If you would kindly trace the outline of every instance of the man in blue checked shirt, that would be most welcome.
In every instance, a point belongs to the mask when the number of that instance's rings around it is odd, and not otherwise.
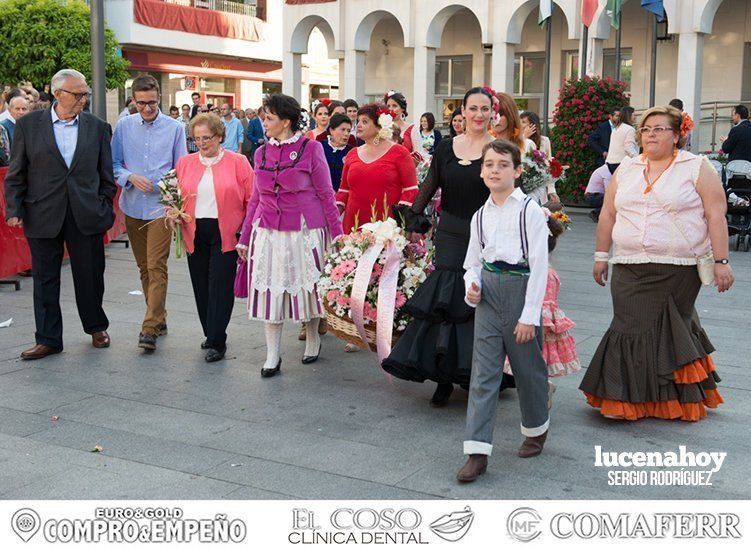
[[[160,94],[159,85],[155,78],[149,75],[141,75],[133,81],[132,92],[137,108],[137,114],[118,120],[112,140],[112,151],[114,174],[118,185],[122,187],[119,203],[120,209],[125,213],[127,232],[139,270],[146,306],[146,312],[139,337],[138,346],[149,351],[156,350],[156,337],[167,333],[166,314],[166,299],[168,278],[167,265],[172,237],[172,232],[164,219],[164,207],[159,201],[160,196],[157,185],[166,173],[174,168],[179,158],[187,154],[184,125],[161,112],[159,108]]]
[[[233,114],[232,107],[227,103],[223,103],[220,110],[222,122],[225,125],[226,133],[222,147],[227,150],[237,153],[241,153],[241,147],[243,140],[243,127],[241,121]]]

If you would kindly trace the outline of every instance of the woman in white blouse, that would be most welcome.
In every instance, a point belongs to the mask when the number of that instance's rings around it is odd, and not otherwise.
[[[234,304],[234,284],[238,255],[235,249],[252,189],[253,171],[246,157],[222,148],[226,128],[215,115],[199,114],[191,122],[191,135],[200,151],[182,157],[175,168],[188,217],[180,224],[188,256],[188,265],[199,317],[206,339],[200,346],[207,351],[204,359],[209,363],[222,359],[226,351],[227,328]]]
[[[635,157],[639,152],[636,140],[636,131],[633,125],[634,109],[631,107],[624,107],[621,111],[619,123],[612,132],[606,162],[612,175],[625,157],[631,158]]]

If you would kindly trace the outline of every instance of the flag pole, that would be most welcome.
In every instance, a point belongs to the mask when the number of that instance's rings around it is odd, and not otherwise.
[[[615,80],[621,80],[621,59],[622,55],[621,50],[621,28],[620,23],[616,29],[615,44],[615,70],[614,74]]]
[[[579,61],[580,68],[579,71],[579,78],[583,78],[587,73],[588,42],[588,27],[585,25],[583,25],[583,29],[582,38],[583,42],[581,50],[581,58]]]
[[[545,21],[546,29],[546,47],[545,68],[544,77],[543,100],[542,110],[543,130],[544,135],[548,135],[548,117],[549,107],[550,85],[551,59],[552,24],[552,15]]]
[[[649,97],[649,106],[654,108],[655,102],[656,69],[657,55],[657,17],[655,14],[652,18],[652,33],[651,56],[650,78]]]

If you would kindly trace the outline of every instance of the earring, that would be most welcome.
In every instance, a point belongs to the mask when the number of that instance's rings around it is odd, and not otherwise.
[[[374,138],[373,142],[374,146],[378,146],[380,142],[380,136],[378,135]]]

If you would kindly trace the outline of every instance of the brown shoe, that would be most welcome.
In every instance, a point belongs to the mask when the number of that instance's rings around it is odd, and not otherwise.
[[[96,348],[106,348],[110,346],[110,338],[106,331],[100,331],[92,334],[92,345]]]
[[[49,355],[56,354],[62,352],[62,349],[58,349],[45,345],[38,344],[33,347],[22,352],[20,356],[24,360],[34,360],[41,359]]]
[[[547,436],[547,431],[541,435],[534,437],[526,437],[518,451],[518,456],[522,458],[534,457],[541,453]]]
[[[466,463],[458,472],[456,477],[459,482],[464,482],[466,483],[475,481],[478,476],[486,472],[488,460],[488,456],[484,454],[470,454]]]
[[[318,330],[319,335],[323,335],[327,333],[328,329],[327,320],[326,318],[322,318],[319,323]]]
[[[304,322],[303,321],[300,331],[298,335],[298,340],[301,341],[305,341],[307,336],[306,335],[306,323]]]

